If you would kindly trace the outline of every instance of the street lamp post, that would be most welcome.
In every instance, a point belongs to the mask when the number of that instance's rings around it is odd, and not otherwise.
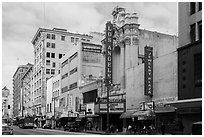
[[[53,108],[54,116],[54,124],[53,128],[55,128],[55,101],[56,97],[55,99],[53,96],[52,101],[54,101],[53,106],[54,104]]]

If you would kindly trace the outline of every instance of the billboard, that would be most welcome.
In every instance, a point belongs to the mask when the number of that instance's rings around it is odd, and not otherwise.
[[[151,47],[145,46],[144,49],[145,53],[143,54],[145,54],[144,59],[144,83],[145,81],[144,86],[144,95],[153,96],[153,48]]]
[[[108,88],[112,83],[112,58],[113,42],[113,24],[110,23],[112,22],[107,22],[106,25],[106,30],[105,45],[105,51],[106,49],[105,56],[105,78],[106,83],[105,83]]]

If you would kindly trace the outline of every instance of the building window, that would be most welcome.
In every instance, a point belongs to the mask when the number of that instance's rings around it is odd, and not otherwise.
[[[54,61],[52,67],[55,68],[56,67],[56,63]]]
[[[50,39],[50,34],[47,34],[47,39]]]
[[[198,87],[202,86],[202,53],[198,53],[200,54],[195,54],[194,57],[194,78],[195,86]]]
[[[65,36],[61,36],[61,40],[64,41],[65,41]]]
[[[68,59],[64,61],[61,66],[63,68],[67,63],[68,65]]]
[[[77,57],[78,53],[76,51],[76,53],[69,57],[69,62],[70,62],[75,58]]]
[[[76,40],[76,44],[79,40],[79,38],[74,39]]]
[[[50,74],[50,69],[46,69],[46,74]]]
[[[202,2],[198,2],[198,11],[202,10]]]
[[[197,2],[190,2],[190,13],[191,15],[195,13],[196,3]]]
[[[50,60],[46,60],[46,65],[50,65]]]
[[[74,37],[71,37],[71,43],[74,43]]]
[[[55,48],[55,43],[52,43],[52,48]]]
[[[55,34],[52,34],[52,39],[55,40]]]
[[[69,85],[69,90],[71,90],[77,88],[77,82],[74,83]]]
[[[47,45],[47,48],[50,48],[50,43],[48,41],[46,45]]]
[[[63,58],[62,57],[62,54],[59,54],[59,59]]]
[[[46,57],[50,58],[50,53],[48,51],[46,54]]]
[[[51,74],[55,74],[55,69],[51,69]]]
[[[196,27],[195,23],[191,25],[190,26],[190,33],[191,43],[195,42],[196,38]]]
[[[55,53],[51,53],[51,58],[55,58]]]
[[[198,39],[201,40],[202,40],[202,21],[199,21],[198,24]]]
[[[65,74],[61,76],[63,77],[60,79],[63,79],[67,77],[68,77],[68,73]]]
[[[50,112],[52,112],[52,106],[50,102]]]
[[[77,67],[75,68],[70,71],[70,75],[71,75],[76,72],[77,72]]]

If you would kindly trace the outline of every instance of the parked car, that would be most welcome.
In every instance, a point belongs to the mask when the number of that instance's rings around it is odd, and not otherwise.
[[[47,124],[47,123],[43,125],[43,129],[51,129],[52,125],[51,124]]]
[[[78,132],[79,130],[79,126],[77,126],[75,122],[68,122],[64,127],[64,131],[68,131],[71,132],[69,131],[74,132]]]
[[[2,124],[2,135],[5,134],[13,135],[13,128],[7,124]]]
[[[200,122],[196,122],[192,124],[192,135],[202,135],[202,121],[198,121]]]

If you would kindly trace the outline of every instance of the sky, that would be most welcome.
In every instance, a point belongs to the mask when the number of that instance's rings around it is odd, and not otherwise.
[[[138,13],[139,19],[140,29],[144,29],[174,35],[178,35],[178,27],[177,15],[178,17],[177,2],[162,2],[164,3],[148,2],[143,3],[141,2],[122,2],[118,3],[114,2],[86,2],[82,3],[78,2],[74,3],[68,2],[49,2],[51,3],[33,2],[26,3],[18,2],[2,2],[2,89],[5,85],[12,93],[13,87],[12,82],[13,76],[17,69],[19,65],[23,65],[34,62],[34,49],[31,41],[39,27],[50,28],[48,29],[57,28],[64,28],[71,32],[76,32],[84,34],[88,34],[92,31],[100,32],[104,32],[105,28],[105,23],[108,21],[112,21],[112,12],[114,7],[119,6],[125,8],[127,12],[134,12]]]

